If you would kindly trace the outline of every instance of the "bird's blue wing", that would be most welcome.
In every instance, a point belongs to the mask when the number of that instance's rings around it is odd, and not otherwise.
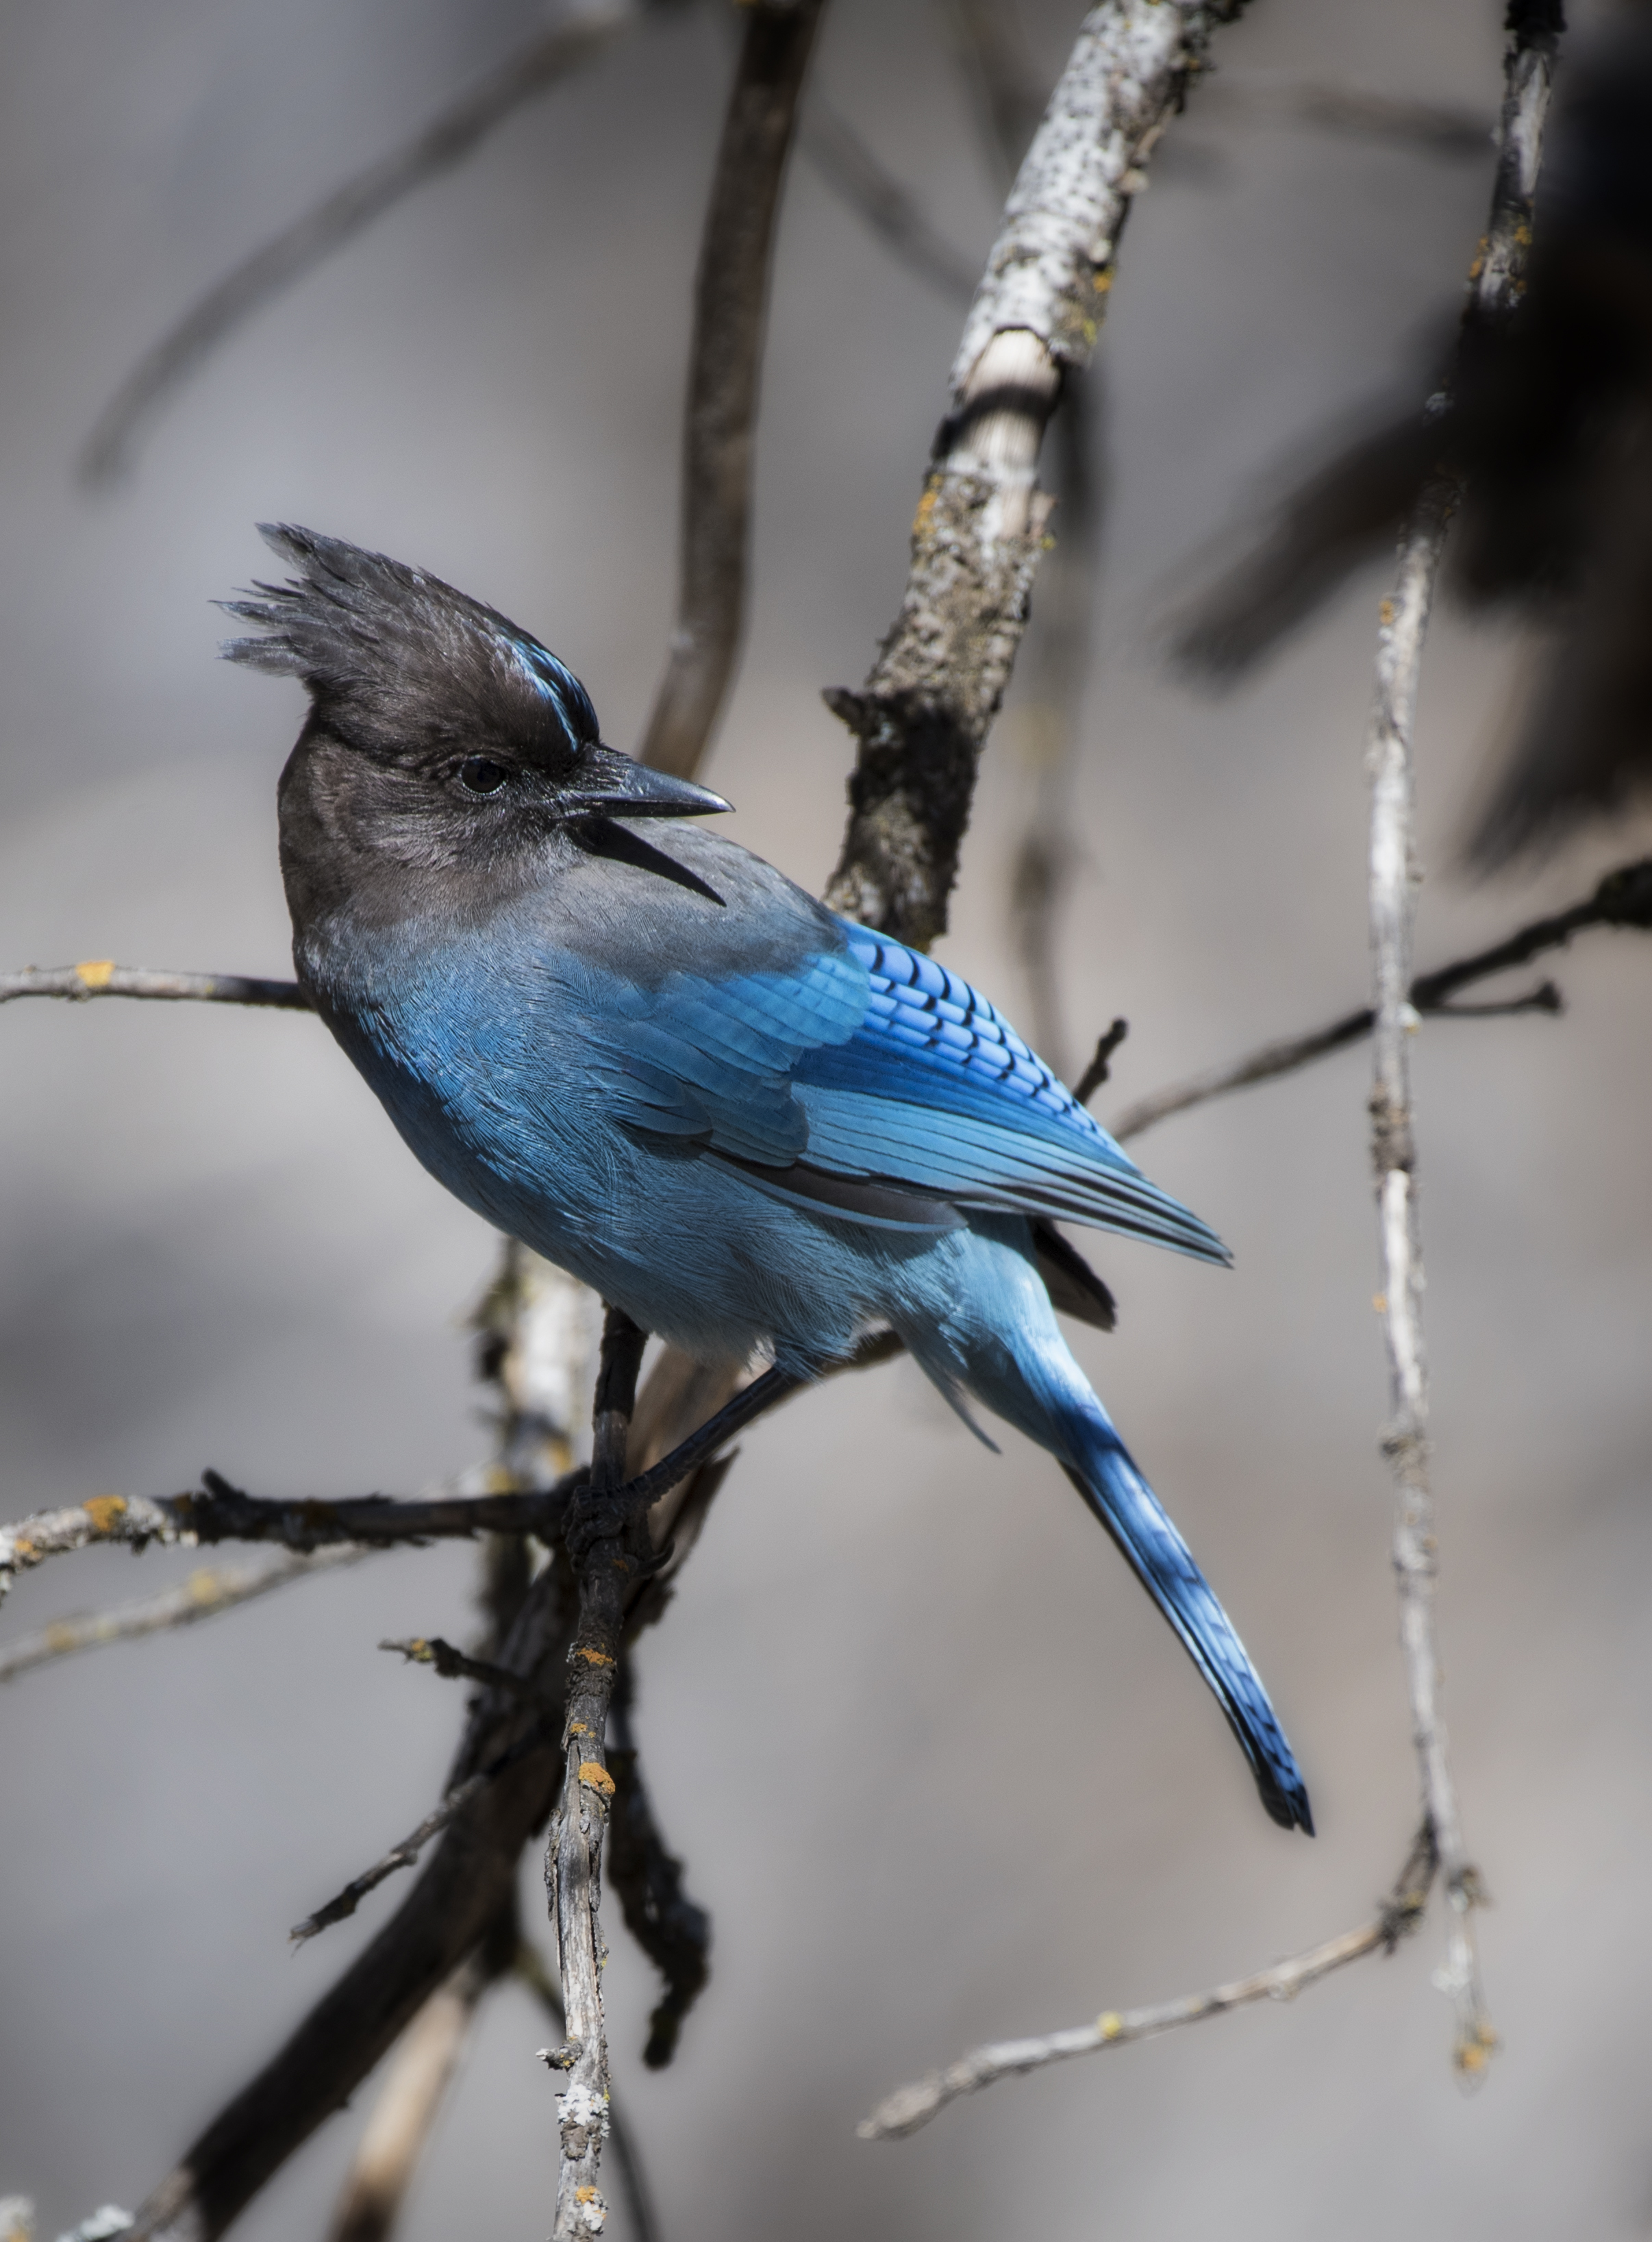
[[[608,982],[590,1010],[593,1064],[613,1116],[630,1128],[735,1164],[766,1190],[872,1221],[909,1218],[927,1228],[958,1218],[948,1209],[995,1211],[1071,1221],[1146,1238],[1207,1259],[1226,1261],[1226,1251],[1208,1227],[1150,1183],[986,999],[947,968],[898,943],[842,921],[844,948],[820,950],[787,969],[714,979],[681,970],[651,988]]]
[[[805,1052],[793,1073],[809,1121],[808,1163],[839,1175],[897,1178],[963,1205],[1058,1218],[1147,1238],[1206,1259],[1226,1262],[1228,1253],[1209,1228],[1148,1180],[986,999],[949,969],[890,938],[846,925],[852,952],[868,970],[869,998],[865,1017],[851,1037]]]

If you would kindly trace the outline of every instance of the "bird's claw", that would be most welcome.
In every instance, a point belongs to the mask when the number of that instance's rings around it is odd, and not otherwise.
[[[614,1541],[622,1544],[628,1561],[649,1572],[655,1567],[644,1522],[649,1505],[646,1500],[617,1500],[610,1494],[585,1488],[577,1492],[569,1503],[562,1534],[567,1554],[576,1570],[582,1567],[599,1542]]]

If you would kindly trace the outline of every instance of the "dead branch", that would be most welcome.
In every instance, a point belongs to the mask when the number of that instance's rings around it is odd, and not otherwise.
[[[65,1617],[0,1649],[0,1683],[44,1664],[78,1652],[188,1626],[238,1607],[287,1585],[355,1563],[371,1553],[366,1547],[346,1543],[305,1556],[285,1557],[270,1565],[198,1567],[183,1582],[156,1595],[100,1612]]]
[[[1462,989],[1523,964],[1548,950],[1567,945],[1575,934],[1594,925],[1652,930],[1652,859],[1642,859],[1617,868],[1602,879],[1589,896],[1566,910],[1528,923],[1496,944],[1414,978],[1408,991],[1410,1006],[1417,1015],[1451,1017],[1494,1017],[1533,1010],[1557,1012],[1562,1008],[1559,994],[1548,982],[1521,997],[1502,1004],[1469,1006],[1452,1002]],[[1365,1006],[1306,1034],[1267,1044],[1239,1060],[1197,1075],[1136,1102],[1117,1117],[1111,1131],[1120,1142],[1138,1135],[1165,1118],[1237,1089],[1276,1077],[1360,1040],[1370,1033],[1376,1015]]]
[[[1038,453],[1066,369],[1086,364],[1096,339],[1121,228],[1153,145],[1197,67],[1219,10],[1188,0],[1111,0],[1091,11],[1020,171],[965,327],[951,376],[951,402],[914,522],[911,564],[900,614],[862,688],[825,695],[859,742],[848,835],[827,901],[848,916],[924,947],[943,930],[979,754],[1003,695],[1024,626],[1049,503],[1035,485]]]
[[[1392,1420],[1382,1446],[1393,1466],[1396,1498],[1393,1560],[1400,1604],[1400,1626],[1424,1806],[1450,1906],[1447,1968],[1440,1976],[1457,2008],[1456,2064],[1465,2080],[1481,2075],[1497,2040],[1484,2008],[1471,1911],[1482,1896],[1478,1874],[1467,1854],[1440,1706],[1436,1612],[1436,1535],[1427,1457],[1429,1400],[1421,1316],[1424,1270],[1415,1184],[1416,1159],[1409,1067],[1411,950],[1419,870],[1415,849],[1414,740],[1416,695],[1430,608],[1449,520],[1463,491],[1459,473],[1442,465],[1427,479],[1401,540],[1394,593],[1383,603],[1367,759],[1371,782],[1369,899],[1373,988],[1373,1079],[1370,1102],[1383,1286],[1380,1300],[1391,1379]],[[1557,39],[1550,0],[1517,0],[1511,8],[1497,175],[1488,228],[1472,275],[1467,317],[1495,320],[1511,315],[1521,292]]]
[[[636,2242],[657,2242],[657,2224],[641,2156],[618,2101],[611,2092],[608,2108],[608,2139]],[[515,1974],[540,2002],[554,2031],[558,2047],[566,2042],[566,2024],[559,1987],[536,1944],[524,1937],[519,1945],[514,1965]],[[545,2061],[554,2050],[540,2050],[541,2059]]]
[[[976,270],[936,227],[918,198],[884,166],[842,113],[815,91],[798,126],[798,146],[834,192],[908,270],[949,299],[966,305],[974,294]]]
[[[893,2091],[856,2130],[864,2139],[902,2138],[917,2131],[951,2101],[1003,2079],[1153,2036],[1266,1999],[1289,2001],[1306,1987],[1372,1952],[1392,1954],[1422,1919],[1436,1866],[1430,1833],[1424,1829],[1388,1898],[1370,1922],[1246,1977],[1174,2000],[1134,2010],[1105,2011],[1092,2023],[1032,2038],[992,2043],[977,2048],[954,2064]]]
[[[578,1620],[567,1664],[564,1780],[546,1852],[544,1881],[555,1934],[567,2034],[567,2045],[547,2058],[567,2075],[558,2101],[561,2151],[554,2242],[601,2233],[606,2210],[597,2185],[609,2097],[608,2065],[600,1980],[608,1955],[600,1921],[601,1865],[608,1801],[615,1790],[605,1755],[608,1713],[622,1646],[627,1588],[647,1569],[650,1550],[641,1516],[631,1532],[598,1532],[578,1561]],[[621,1310],[607,1309],[594,1408],[589,1499],[596,1503],[624,1478],[638,1373],[647,1336]],[[588,1500],[581,1494],[574,1518]]]
[[[300,1553],[346,1542],[379,1547],[416,1544],[436,1538],[469,1538],[480,1532],[514,1534],[533,1533],[547,1541],[558,1534],[569,1489],[564,1482],[542,1494],[438,1497],[409,1500],[381,1496],[287,1500],[252,1498],[209,1470],[200,1489],[165,1498],[104,1496],[0,1526],[0,1596],[16,1574],[33,1568],[50,1557],[98,1545],[196,1545],[229,1541],[279,1542]]]
[[[406,1640],[380,1641],[379,1649],[398,1652],[410,1663],[427,1665],[444,1679],[466,1679],[519,1696],[526,1702],[537,1702],[529,1686],[518,1676],[494,1661],[471,1657],[441,1638],[416,1637]]]
[[[308,997],[295,982],[119,967],[111,961],[101,958],[57,969],[30,968],[0,976],[0,1003],[29,997],[48,997],[83,1001],[99,997],[121,997],[165,1001],[199,1001],[279,1009],[312,1010]]]
[[[755,0],[745,10],[745,26],[718,154],[700,251],[684,436],[679,599],[667,666],[640,753],[642,762],[685,776],[698,767],[729,692],[744,617],[755,427],[773,243],[782,188],[804,73],[824,0]]]
[[[360,171],[221,278],[143,357],[121,384],[93,429],[80,459],[80,477],[91,486],[108,484],[128,466],[138,431],[233,330],[418,187],[460,163],[508,116],[550,88],[635,23],[644,10],[636,0],[581,0],[554,28],[515,50],[471,90],[407,140]]]

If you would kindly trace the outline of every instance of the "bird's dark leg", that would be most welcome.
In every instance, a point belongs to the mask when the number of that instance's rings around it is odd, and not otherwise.
[[[743,1390],[650,1469],[620,1486],[604,1489],[594,1484],[574,1494],[569,1503],[563,1535],[569,1555],[577,1569],[594,1543],[605,1539],[633,1541],[635,1530],[653,1505],[735,1434],[794,1392],[805,1380],[792,1373],[772,1367]],[[633,1562],[648,1558],[647,1551],[628,1549]],[[602,1401],[599,1389],[599,1420]]]

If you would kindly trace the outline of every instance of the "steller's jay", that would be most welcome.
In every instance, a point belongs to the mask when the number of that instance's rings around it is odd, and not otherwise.
[[[1313,1830],[1306,1787],[1246,1650],[1061,1338],[1051,1300],[1110,1326],[1107,1291],[1053,1226],[1056,1218],[1151,1239],[1217,1264],[1229,1258],[1212,1231],[1148,1181],[978,993],[930,957],[837,917],[757,856],[688,821],[728,807],[709,791],[639,765],[601,743],[592,702],[569,670],[516,625],[424,573],[301,528],[264,530],[297,578],[226,607],[267,634],[229,643],[229,658],[304,680],[312,711],[279,785],[281,858],[299,981],[419,1159],[462,1201],[701,1360],[743,1359],[760,1348],[792,1376],[816,1376],[873,1327],[890,1326],[955,1406],[973,1397],[1057,1457],[1093,1507],[1217,1695],[1276,1822]]]

